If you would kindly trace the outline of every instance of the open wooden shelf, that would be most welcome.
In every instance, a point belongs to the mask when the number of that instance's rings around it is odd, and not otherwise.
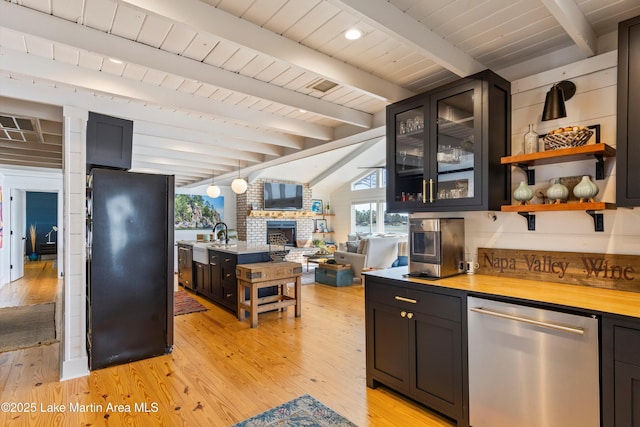
[[[585,160],[592,158],[597,160],[595,176],[597,180],[604,179],[604,158],[609,157],[613,157],[617,154],[615,148],[603,143],[595,143],[582,146],[534,153],[503,157],[501,159],[501,164],[517,166],[524,170],[527,175],[527,180],[529,185],[535,185],[535,177],[534,170],[528,168],[531,166],[553,164],[572,161]]]
[[[610,209],[615,209],[616,207],[614,203],[599,202],[567,202],[569,203],[551,204],[514,205],[505,205],[501,207],[501,212],[531,212],[554,211],[569,211],[573,210],[592,211],[598,211]]]
[[[538,165],[552,164],[557,163],[588,159],[592,156],[613,157],[616,155],[616,149],[604,143],[590,144],[582,146],[534,153],[503,157],[501,159],[501,164],[515,164]]]
[[[610,209],[616,209],[615,203],[599,202],[568,202],[570,203],[550,204],[520,205],[504,205],[500,208],[502,212],[515,212],[524,217],[527,221],[528,230],[532,231],[535,230],[535,212],[554,211],[584,211],[592,217],[594,221],[594,227],[595,231],[600,232],[604,231],[603,214],[595,212]]]

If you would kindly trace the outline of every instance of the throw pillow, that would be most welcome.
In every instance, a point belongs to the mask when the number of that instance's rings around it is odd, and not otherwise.
[[[352,253],[357,253],[358,248],[359,244],[359,241],[347,241],[346,244],[346,251]]]

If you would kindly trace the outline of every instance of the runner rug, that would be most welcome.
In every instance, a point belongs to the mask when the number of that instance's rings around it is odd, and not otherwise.
[[[174,293],[174,316],[182,315],[191,313],[204,311],[209,310],[201,304],[196,300],[189,295],[186,291],[179,291]]]
[[[31,347],[42,344],[48,344],[56,341],[55,324],[55,302],[48,302],[48,303],[11,307],[0,308],[0,352],[4,352]]]
[[[271,409],[256,416],[234,425],[233,427],[272,427],[276,426],[281,427],[308,426],[313,427],[358,427],[347,419],[321,403],[309,395],[305,395]]]

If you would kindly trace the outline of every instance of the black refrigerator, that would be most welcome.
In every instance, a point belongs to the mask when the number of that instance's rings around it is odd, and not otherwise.
[[[171,352],[173,343],[174,235],[174,176],[133,173],[115,170],[93,168],[87,180],[87,347],[91,370],[165,354]]]

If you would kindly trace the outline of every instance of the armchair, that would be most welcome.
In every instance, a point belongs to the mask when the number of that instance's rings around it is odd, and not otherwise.
[[[399,237],[371,237],[364,240],[360,253],[341,251],[334,252],[334,259],[339,263],[350,264],[353,271],[354,277],[361,278],[362,269],[373,268],[390,268],[394,262],[398,257],[398,244],[402,239]]]

